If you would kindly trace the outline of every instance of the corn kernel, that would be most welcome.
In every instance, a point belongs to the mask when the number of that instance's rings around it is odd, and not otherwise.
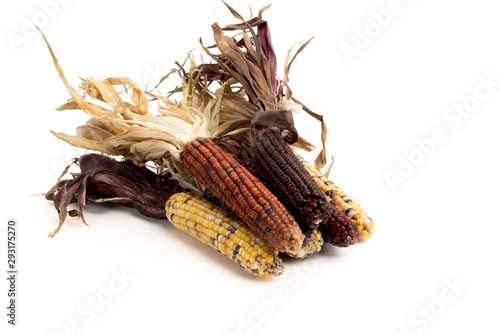
[[[177,193],[168,200],[166,206],[167,215],[174,226],[217,250],[237,263],[251,274],[268,278],[272,276],[281,274],[283,269],[281,260],[278,256],[277,250],[273,249],[274,255],[267,253],[264,249],[272,250],[270,246],[255,234],[242,222],[219,207],[203,199],[188,193]],[[266,252],[266,260],[258,253]],[[268,263],[273,263],[272,267]]]

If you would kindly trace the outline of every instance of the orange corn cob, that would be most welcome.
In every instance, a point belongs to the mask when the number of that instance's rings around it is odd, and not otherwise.
[[[304,237],[298,224],[289,212],[271,192],[260,181],[228,154],[208,138],[198,138],[185,145],[181,157],[184,169],[203,185],[222,203],[249,226],[255,233],[268,242],[280,252],[286,252],[295,253],[301,248]]]

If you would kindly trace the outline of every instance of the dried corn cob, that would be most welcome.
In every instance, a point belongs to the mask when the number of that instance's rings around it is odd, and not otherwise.
[[[267,242],[261,239],[240,220],[227,211],[212,203],[202,198],[189,193],[178,193],[169,198],[166,204],[166,213],[169,220],[175,227],[188,233],[205,244],[210,246],[238,264],[248,272],[254,275],[267,278],[280,275],[283,271],[282,261],[278,256],[278,251],[270,246]]]
[[[207,138],[198,138],[185,145],[181,157],[184,169],[209,190],[223,205],[231,210],[255,232],[279,251],[295,253],[301,248],[304,237],[299,226],[293,217],[280,202],[260,181],[228,154]]]
[[[289,256],[300,259],[308,257],[315,253],[320,251],[324,243],[325,243],[321,232],[318,231],[318,229],[312,229],[300,224],[300,225],[304,235],[304,241],[301,249],[296,253],[287,253]],[[262,180],[262,173],[255,162],[255,160],[251,158],[237,160],[254,175],[258,178]],[[268,186],[264,179],[263,181],[264,185]]]
[[[324,243],[323,238],[320,232],[316,229],[304,228],[301,225],[301,228],[304,238],[302,245],[302,247],[295,252],[292,253],[288,252],[286,254],[291,257],[302,259],[310,256],[317,252],[321,251],[322,246]],[[207,200],[219,206],[224,208],[224,206],[207,188],[204,192],[203,197]],[[248,161],[242,160],[244,162],[250,163],[249,165],[256,165]]]
[[[318,231],[318,229],[311,229],[303,232],[304,236],[304,240],[301,249],[298,250],[297,253],[286,253],[288,256],[300,259],[306,258],[311,256],[315,253],[320,252],[324,242],[321,232]]]
[[[325,224],[320,225],[318,229],[322,234],[325,242],[339,247],[346,247],[354,244],[358,241],[359,237],[359,231],[357,225],[347,216],[342,212],[332,203],[328,201],[328,204],[334,206],[333,212]]]
[[[312,229],[305,227],[301,227],[304,238],[302,246],[298,251],[292,253],[288,252],[284,254],[294,258],[303,259],[311,256],[315,253],[320,252],[324,243],[322,235],[317,229]],[[222,207],[224,206],[219,201],[209,190],[205,190],[204,194],[204,198],[213,203]],[[255,166],[255,163],[252,163],[250,159],[246,160],[241,160],[249,166]]]
[[[332,181],[312,166],[295,152],[298,159],[310,174],[326,195],[328,200],[336,205],[336,207],[348,216],[357,226],[360,233],[359,239],[366,239],[370,238],[374,231],[375,224],[357,202],[355,201]]]
[[[290,211],[299,222],[304,224],[311,228],[316,228],[321,224],[325,222],[332,212],[332,206],[326,204],[325,196],[314,180],[294,154],[279,132],[274,130],[268,130],[259,136],[255,143],[254,150],[256,163],[261,171],[263,179],[270,189]]]

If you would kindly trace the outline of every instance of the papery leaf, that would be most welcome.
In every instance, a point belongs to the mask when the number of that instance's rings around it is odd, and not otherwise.
[[[232,15],[239,19],[243,21],[245,21],[243,17],[237,12],[229,5],[224,1],[222,1],[226,6],[228,8]]]
[[[314,162],[315,168],[320,169],[326,165],[326,140],[328,131],[327,130],[326,124],[323,116],[313,112],[309,109],[302,103],[293,97],[292,96],[292,100],[296,103],[302,105],[303,110],[311,116],[321,122],[321,139],[322,147],[320,152],[316,158]]]
[[[297,56],[309,43],[314,37],[313,37],[303,43],[300,43],[300,47],[299,48],[295,53],[290,61],[288,61],[288,60],[293,49],[293,47],[288,51],[285,63],[284,76],[282,80],[281,81],[280,90],[278,94],[281,96],[285,95],[284,96],[285,99],[291,99],[291,90],[287,88],[287,91],[284,95],[283,90],[284,86],[287,86],[289,82],[289,75],[291,67]]]

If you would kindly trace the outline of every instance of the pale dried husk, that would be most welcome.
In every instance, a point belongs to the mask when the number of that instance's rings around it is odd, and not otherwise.
[[[221,99],[210,94],[199,87],[195,89],[195,74],[196,67],[193,62],[190,69],[193,75],[189,75],[184,83],[181,102],[177,103],[163,96],[147,93],[129,78],[123,77],[114,77],[103,80],[92,78],[81,79],[80,94],[68,82],[51,47],[44,37],[60,78],[72,96],[72,100],[58,107],[58,111],[80,109],[92,116],[87,123],[78,127],[75,136],[53,131],[54,136],[74,146],[92,150],[115,156],[122,156],[138,165],[153,161],[160,170],[166,168],[185,186],[196,192],[203,191],[203,187],[184,171],[181,161],[181,152],[187,143],[198,137],[211,137],[220,132],[218,111],[220,107]],[[157,108],[159,115],[155,115],[149,112],[149,96],[158,102]],[[122,93],[117,92],[117,86],[123,86],[125,93],[132,103],[122,100]]]

